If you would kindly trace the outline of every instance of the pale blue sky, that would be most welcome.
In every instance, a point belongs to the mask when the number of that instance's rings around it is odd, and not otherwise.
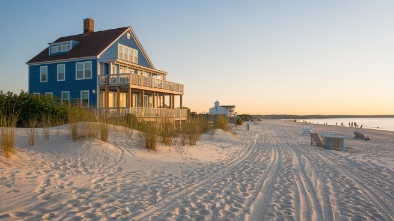
[[[168,72],[167,80],[185,84],[184,105],[197,112],[207,111],[217,99],[224,105],[236,105],[238,113],[267,114],[394,114],[394,1],[292,1],[237,1],[233,0],[167,1],[162,0],[152,1],[16,1],[1,0],[0,5],[0,90],[18,92],[27,89],[27,67],[25,63],[59,37],[82,33],[82,20],[89,17],[95,20],[95,31],[128,26],[132,26],[156,68]]]

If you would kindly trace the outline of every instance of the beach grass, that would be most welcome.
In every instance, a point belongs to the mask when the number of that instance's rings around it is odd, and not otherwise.
[[[3,111],[0,111],[0,125],[1,129],[0,134],[0,145],[3,152],[6,157],[10,157],[15,154],[15,129],[18,119],[18,115],[17,113],[7,114]]]

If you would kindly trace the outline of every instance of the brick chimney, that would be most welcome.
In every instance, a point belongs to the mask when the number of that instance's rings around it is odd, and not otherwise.
[[[85,20],[84,18],[84,25],[83,29],[84,27],[83,31],[84,30],[83,34],[85,35],[89,35],[90,33],[94,32],[94,20],[90,18],[86,18]]]

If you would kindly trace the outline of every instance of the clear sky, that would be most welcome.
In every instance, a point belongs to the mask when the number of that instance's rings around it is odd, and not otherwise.
[[[182,0],[106,1],[36,1],[1,0],[0,8],[0,90],[17,92],[27,89],[28,70],[26,62],[40,52],[59,37],[82,33],[84,18],[94,18],[96,31],[128,26],[132,26],[138,37],[156,68],[168,72],[167,80],[185,85],[184,105],[197,112],[207,111],[217,99],[221,105],[236,105],[237,113],[265,114],[394,114],[394,0],[373,1],[369,0],[298,1],[290,0],[268,1],[210,0],[188,1]]]

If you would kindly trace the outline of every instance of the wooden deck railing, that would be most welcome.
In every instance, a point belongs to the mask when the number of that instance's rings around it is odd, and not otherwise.
[[[154,89],[154,88],[171,91],[184,93],[184,85],[153,78],[147,77],[140,75],[125,73],[127,74],[117,74],[99,75],[99,84],[102,85],[126,86],[129,85],[142,86]]]
[[[127,108],[123,107],[121,108],[100,108],[100,112],[103,113],[107,112],[105,113],[112,115],[117,115],[119,112],[119,115],[123,116],[127,114],[133,114],[137,116],[137,117],[152,118],[173,118],[179,120],[186,120],[188,114],[187,109],[178,109],[156,108],[149,108],[135,107]]]

